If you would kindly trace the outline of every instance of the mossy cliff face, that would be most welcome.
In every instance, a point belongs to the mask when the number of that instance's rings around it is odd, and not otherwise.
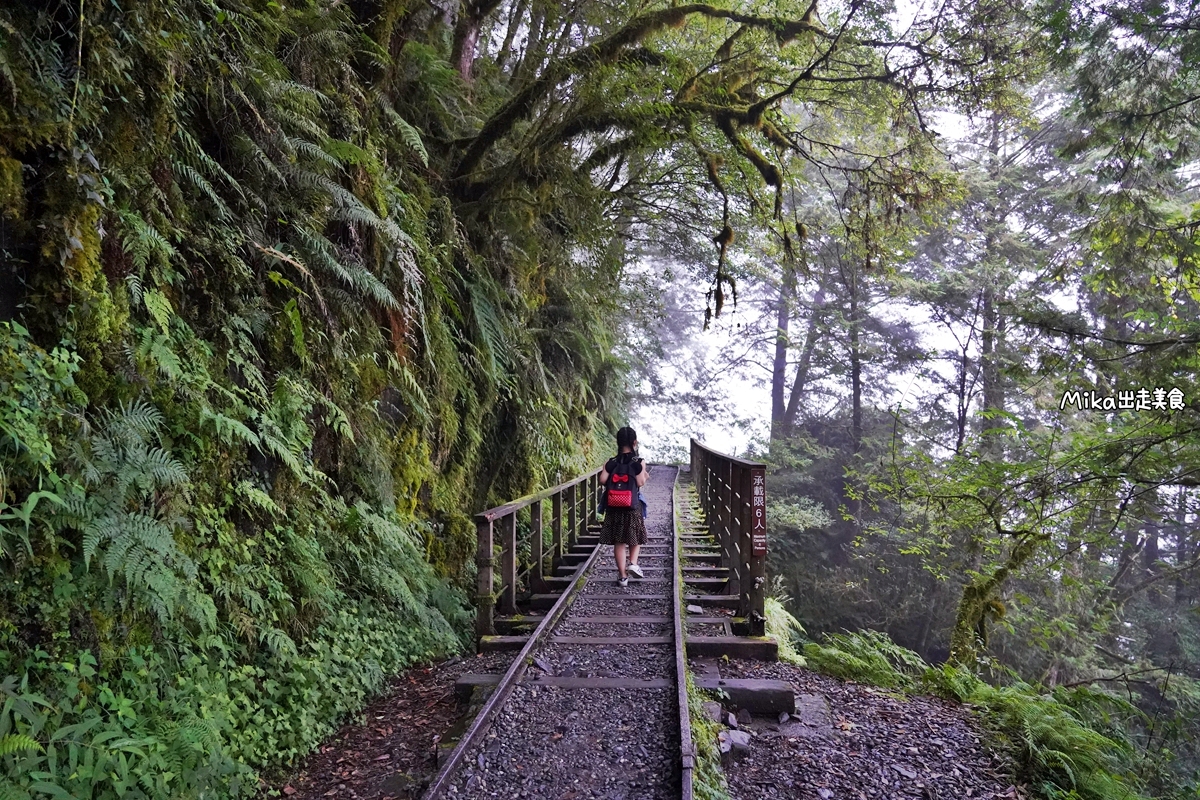
[[[18,698],[0,722],[0,792],[22,797],[51,785],[79,797],[242,795],[255,791],[254,771],[301,755],[400,667],[456,649],[468,621],[474,533],[468,513],[573,473],[595,460],[595,430],[611,426],[600,410],[620,408],[621,365],[607,353],[615,312],[602,204],[585,193],[545,192],[522,205],[480,208],[443,183],[442,146],[488,96],[482,85],[469,98],[448,63],[442,33],[426,11],[400,3],[86,2],[15,5],[0,11],[0,308],[0,636],[0,690]]]

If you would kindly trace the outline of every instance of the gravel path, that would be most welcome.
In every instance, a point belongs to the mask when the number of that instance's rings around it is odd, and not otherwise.
[[[647,570],[643,580],[631,575],[628,587],[618,587],[612,547],[602,547],[585,584],[551,636],[612,637],[612,643],[586,645],[546,642],[536,650],[529,674],[571,678],[670,679],[672,688],[565,688],[523,683],[516,687],[479,745],[466,754],[448,796],[468,800],[488,798],[528,798],[535,800],[665,800],[679,796],[679,720],[674,685],[675,667],[674,644],[622,644],[627,637],[672,636],[672,623],[583,623],[575,620],[596,616],[672,616],[673,555],[669,547],[655,548],[654,544],[670,545],[674,468],[655,466],[644,490],[649,507],[647,522],[648,545],[638,560]]]

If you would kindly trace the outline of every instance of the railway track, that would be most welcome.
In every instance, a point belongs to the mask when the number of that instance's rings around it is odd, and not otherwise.
[[[691,800],[692,744],[687,710],[675,498],[678,469],[654,465],[644,491],[650,510],[647,522],[648,541],[638,558],[646,577],[630,576],[628,587],[619,588],[611,547],[597,547],[574,572],[564,593],[532,633],[504,676],[469,676],[468,681],[495,687],[422,799],[530,798],[534,800]]]

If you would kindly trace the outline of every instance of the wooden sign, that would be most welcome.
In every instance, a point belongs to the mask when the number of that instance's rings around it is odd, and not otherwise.
[[[762,556],[766,554],[767,548],[765,503],[765,468],[751,468],[751,517],[752,521],[751,534],[752,556]]]

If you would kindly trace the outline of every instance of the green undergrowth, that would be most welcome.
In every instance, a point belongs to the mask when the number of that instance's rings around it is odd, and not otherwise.
[[[778,658],[783,662],[802,667],[806,665],[806,660],[801,653],[800,647],[806,636],[803,626],[785,607],[791,598],[783,591],[781,576],[773,576],[770,596],[765,598],[764,608],[766,617],[765,626],[767,635],[775,639],[778,645]]]
[[[701,705],[706,701],[703,695],[695,686],[690,669],[686,674],[688,703],[693,743],[695,747],[695,767],[693,771],[693,784],[694,796],[699,800],[729,800],[728,788],[721,764],[721,757],[717,743],[720,726],[708,717]]]
[[[563,480],[593,462],[597,432],[613,428],[623,401],[623,365],[612,353],[621,298],[603,208],[567,160],[539,165],[547,191],[516,187],[502,201],[477,202],[440,180],[454,171],[453,143],[470,134],[495,100],[484,80],[468,91],[449,59],[451,43],[416,3],[281,3],[253,0],[0,3],[0,798],[232,798],[257,794],[261,779],[295,763],[402,668],[460,651],[469,638],[476,549],[472,512]]]
[[[1146,797],[1142,759],[1137,758],[1135,744],[1139,713],[1128,700],[1105,691],[1083,687],[1048,689],[1019,682],[1004,686],[991,685],[963,668],[929,666],[915,653],[895,644],[884,633],[864,631],[856,633],[827,635],[821,643],[809,643],[803,648],[810,667],[822,673],[908,693],[932,693],[969,705],[977,711],[995,747],[1013,760],[1019,780],[1029,786],[1036,796],[1048,800],[1140,800]]]

